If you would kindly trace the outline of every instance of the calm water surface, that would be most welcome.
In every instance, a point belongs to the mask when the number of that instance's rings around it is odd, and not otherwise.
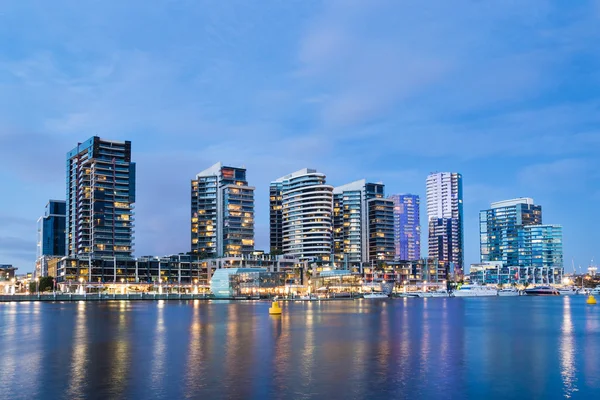
[[[0,399],[92,399],[96,398],[165,399],[194,398],[215,399],[521,399],[600,398],[600,306],[585,306],[585,296],[574,297],[369,300],[298,303],[283,304],[284,314],[280,317],[269,316],[267,302],[204,302],[6,303],[0,304]]]

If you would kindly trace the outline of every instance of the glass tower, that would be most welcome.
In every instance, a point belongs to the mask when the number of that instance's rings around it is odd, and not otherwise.
[[[43,256],[65,256],[66,242],[66,201],[50,200],[45,207],[45,214],[38,219],[37,259]]]
[[[396,194],[389,197],[394,203],[394,224],[395,246],[395,260],[400,260],[411,261],[420,259],[421,232],[420,219],[420,199],[418,195],[408,194]]]
[[[522,227],[521,234],[522,247],[519,250],[519,265],[522,266],[537,268],[563,268],[562,226],[558,225],[531,225]]]
[[[521,230],[525,226],[542,224],[542,207],[534,204],[533,198],[521,198],[492,203],[491,208],[480,212],[480,230],[481,262],[500,261],[505,266],[518,266],[520,257],[519,250],[522,245],[522,239]]]
[[[428,239],[429,257],[438,259],[439,263],[448,267],[453,263],[455,271],[462,273],[464,265],[463,226],[463,204],[462,177],[461,173],[443,172],[430,174],[427,178],[427,208],[429,235]]]
[[[249,254],[254,251],[254,187],[249,187],[246,178],[246,168],[224,166],[220,162],[205,170],[199,173],[191,183],[191,252],[206,257],[217,257]]]
[[[326,176],[313,169],[302,169],[271,182],[270,189],[271,198],[270,203],[271,208],[270,221],[272,250],[280,250],[285,254],[293,255],[303,260],[328,260],[332,250],[332,223],[333,187],[326,184]]]
[[[109,141],[95,136],[79,144],[67,154],[66,168],[67,176],[66,208],[67,214],[66,231],[66,254],[73,257],[80,256],[95,258],[111,258],[128,259],[133,257],[135,185],[135,163],[131,162],[131,142]]]

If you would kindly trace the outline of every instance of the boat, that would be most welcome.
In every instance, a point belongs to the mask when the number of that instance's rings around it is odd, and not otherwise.
[[[314,295],[305,295],[297,297],[297,300],[306,301],[313,301],[318,300],[318,297]]]
[[[573,295],[577,294],[577,290],[575,288],[571,287],[561,287],[563,288],[558,288],[557,290],[560,295]]]
[[[449,297],[449,292],[446,290],[438,290],[434,291],[426,291],[414,292],[416,296],[415,297],[429,298],[430,297]]]
[[[549,286],[536,286],[538,287],[529,288],[524,290],[524,291],[526,295],[537,296],[546,296],[559,295],[559,291],[554,288]]]
[[[370,292],[372,293],[367,293],[363,295],[363,298],[366,299],[381,299],[388,298],[390,297],[386,294],[382,292]]]
[[[505,288],[498,291],[498,296],[504,296],[502,297],[511,296],[520,296],[520,294],[521,294],[519,290],[513,287],[509,288]]]
[[[589,291],[589,295],[597,296],[600,295],[600,284],[599,286],[595,286],[597,287]]]
[[[476,285],[466,284],[468,285],[463,285],[458,289],[453,291],[452,295],[455,297],[480,297],[497,296],[498,290],[492,287]]]

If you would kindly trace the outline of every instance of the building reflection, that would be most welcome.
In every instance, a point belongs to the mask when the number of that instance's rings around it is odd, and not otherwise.
[[[577,390],[576,385],[576,372],[574,355],[573,329],[573,325],[571,313],[570,296],[565,296],[563,303],[563,320],[561,332],[560,351],[561,377],[562,376],[564,394],[566,398],[570,398],[573,392]]]
[[[166,341],[167,340],[166,333],[166,327],[164,318],[165,308],[165,300],[159,300],[157,304],[157,317],[153,344],[153,352],[151,378],[152,388],[156,390],[162,387],[164,383],[164,377],[166,372],[165,367],[167,354]]]
[[[88,373],[88,333],[86,307],[86,301],[79,301],[77,305],[77,310],[75,316],[73,342],[73,347],[71,363],[69,384],[67,392],[69,398],[85,398],[85,387]]]
[[[185,398],[193,398],[202,385],[203,369],[204,347],[203,349],[204,342],[202,339],[202,334],[203,328],[201,322],[199,300],[194,300],[193,304],[192,319],[189,330],[190,334],[188,342],[188,355],[185,370],[186,375],[185,380]]]

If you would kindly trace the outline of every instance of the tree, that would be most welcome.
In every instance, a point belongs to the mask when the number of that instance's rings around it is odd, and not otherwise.
[[[39,291],[42,292],[47,291],[51,291],[54,287],[54,277],[48,276],[40,278],[39,285]]]
[[[271,248],[270,255],[273,256],[283,255],[283,251],[280,249],[275,248]]]

